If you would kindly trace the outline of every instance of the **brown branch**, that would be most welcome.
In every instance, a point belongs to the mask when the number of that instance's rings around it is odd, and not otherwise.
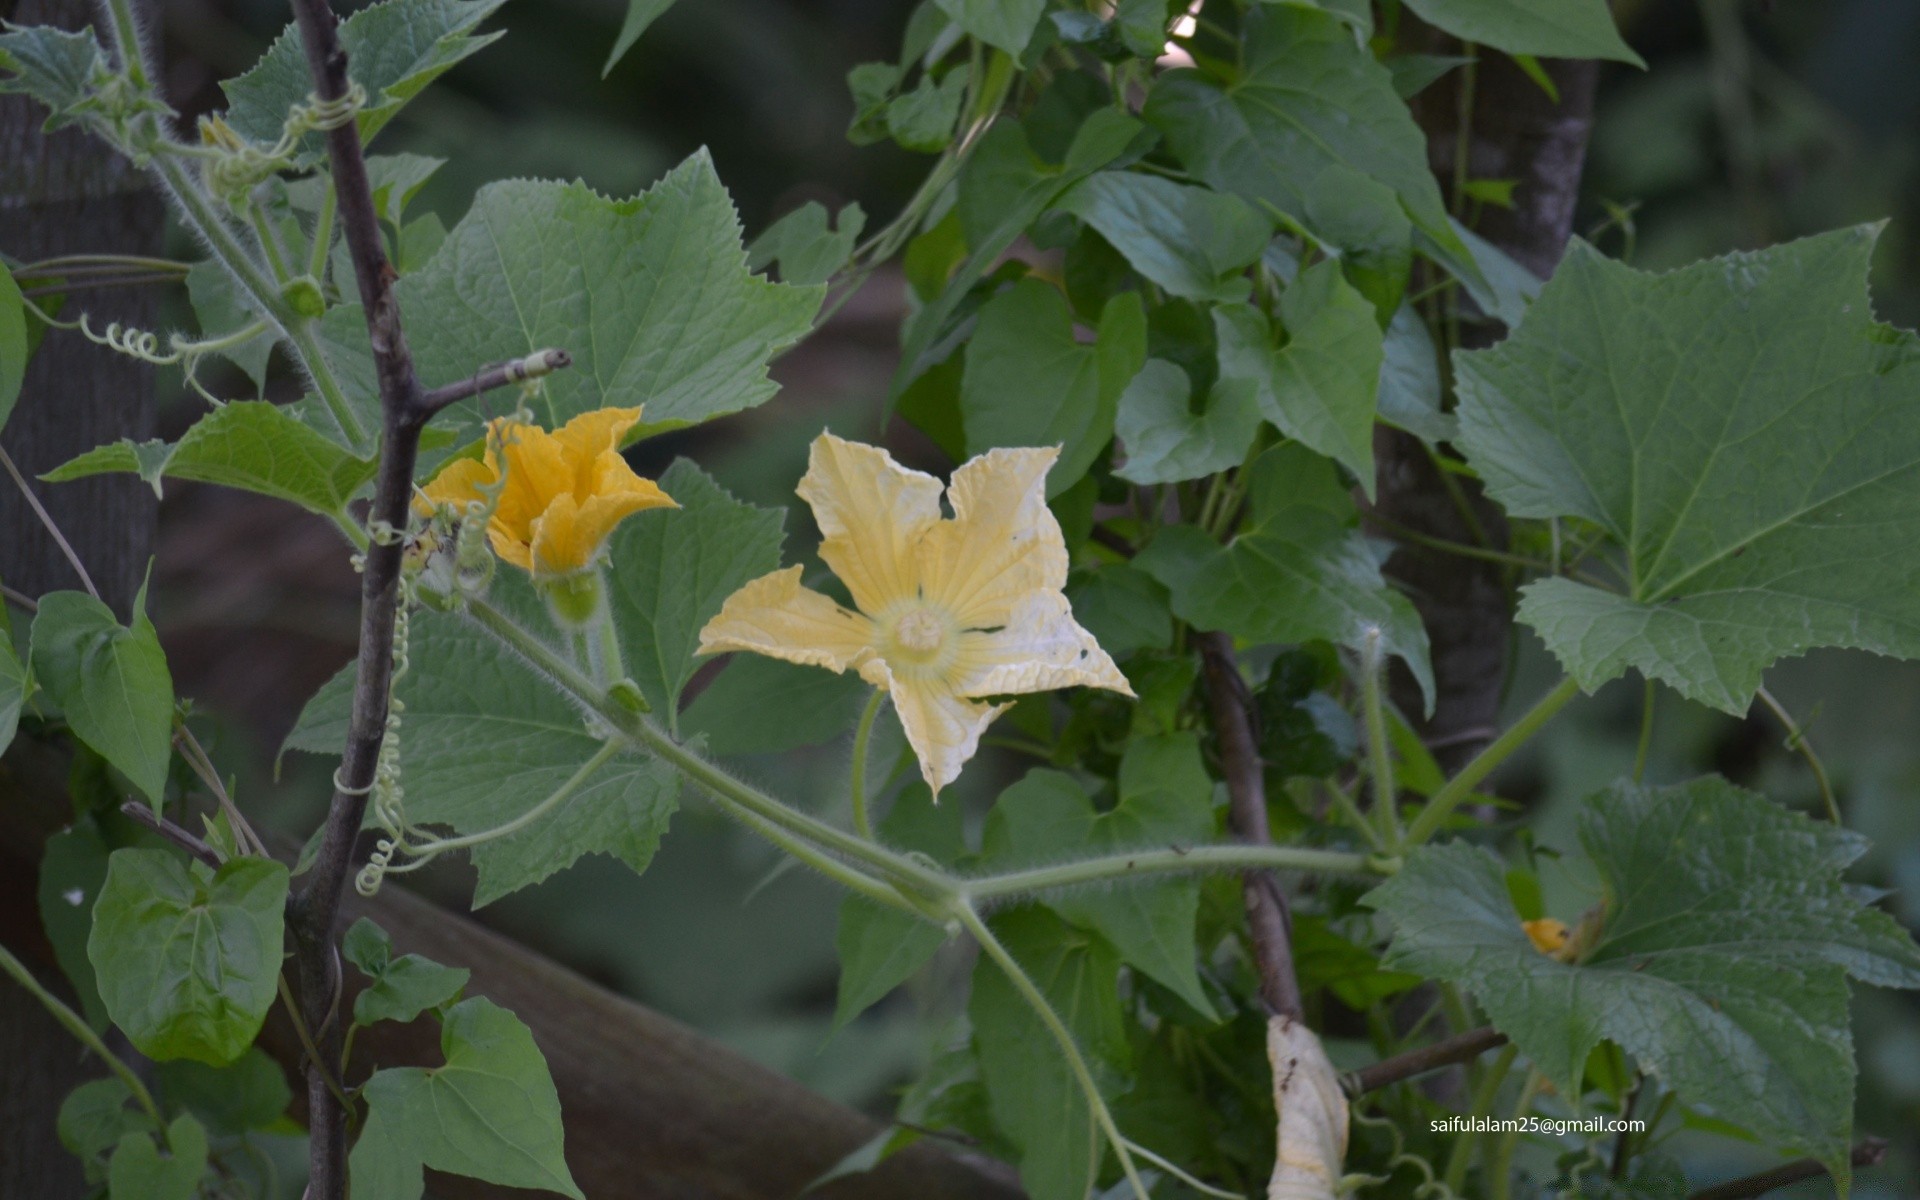
[[[1252,698],[1235,662],[1231,638],[1223,632],[1200,633],[1196,639],[1203,661],[1210,712],[1221,755],[1230,801],[1230,824],[1241,841],[1265,845],[1271,841],[1267,819],[1263,764],[1259,755]],[[1285,898],[1271,870],[1252,870],[1243,873],[1243,895],[1262,997],[1275,1013],[1298,1020],[1304,1016],[1292,955],[1290,917]]]
[[[295,981],[303,1017],[324,1059],[339,1061],[342,1033],[337,1021],[338,968],[335,950],[340,902],[349,873],[387,721],[402,549],[400,538],[374,536],[365,552],[357,672],[347,741],[322,838],[306,885],[289,898],[289,924],[295,950]],[[393,287],[395,276],[382,240],[356,119],[327,130],[326,139],[339,212],[364,312],[376,372],[383,427],[375,496],[368,514],[370,531],[403,531],[408,520],[420,433],[429,416],[406,340]],[[320,1062],[308,1065],[311,1200],[343,1200],[346,1190],[347,1114],[334,1095]],[[340,43],[336,18],[325,0],[294,0],[293,9],[317,95],[324,101],[341,102],[350,91],[347,56]]]
[[[1826,1173],[1828,1167],[1816,1160],[1809,1158],[1790,1162],[1774,1168],[1693,1192],[1688,1200],[1745,1200]],[[1889,1144],[1882,1138],[1866,1138],[1853,1147],[1850,1158],[1854,1167],[1861,1168],[1877,1166],[1885,1159]]]
[[[1388,1058],[1345,1075],[1342,1080],[1345,1090],[1354,1095],[1376,1090],[1441,1068],[1470,1061],[1482,1053],[1507,1043],[1507,1036],[1490,1027],[1481,1027],[1442,1040],[1425,1047]]]
[[[544,349],[522,358],[484,368],[471,377],[430,390],[421,399],[421,406],[429,416],[455,403],[513,383],[539,377],[570,366],[573,362],[569,353],[559,349]]]
[[[143,825],[184,850],[191,856],[211,867],[217,868],[223,863],[220,855],[206,842],[189,831],[162,816],[158,816],[146,805],[137,801],[130,801],[123,804],[120,811],[126,816]]]

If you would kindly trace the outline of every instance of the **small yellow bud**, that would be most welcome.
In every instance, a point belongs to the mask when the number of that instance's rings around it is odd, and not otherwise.
[[[1571,934],[1569,928],[1564,922],[1551,918],[1542,918],[1522,922],[1522,927],[1533,946],[1540,952],[1552,956],[1567,947]]]

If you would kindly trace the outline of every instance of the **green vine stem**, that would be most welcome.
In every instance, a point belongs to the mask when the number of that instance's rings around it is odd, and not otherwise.
[[[1806,761],[1814,776],[1829,821],[1837,826],[1843,823],[1831,782],[1822,761],[1802,729],[1787,709],[1763,686],[1756,694],[1787,731],[1786,749],[1800,753]]]
[[[1509,1073],[1518,1054],[1517,1048],[1509,1044],[1504,1047],[1482,1076],[1472,1096],[1469,1118],[1485,1117],[1490,1113],[1500,1087]],[[1463,1187],[1474,1149],[1478,1144],[1480,1135],[1472,1131],[1462,1134],[1450,1153],[1444,1174],[1445,1187],[1456,1193]]]
[[[1397,792],[1382,693],[1386,662],[1382,630],[1377,626],[1369,626],[1364,633],[1361,665],[1363,702],[1374,803],[1373,817],[1378,826],[1381,841],[1389,852],[1397,852],[1401,847],[1403,836],[1397,808]]]
[[[1511,1163],[1522,1132],[1519,1122],[1530,1110],[1536,1097],[1546,1082],[1545,1077],[1536,1069],[1530,1069],[1513,1109],[1514,1124],[1504,1131],[1495,1145],[1491,1161],[1488,1165],[1489,1187],[1489,1200],[1507,1200],[1511,1194],[1512,1176]]]
[[[868,813],[867,772],[871,733],[885,694],[881,689],[875,688],[863,710],[854,735],[850,773],[850,789],[852,809],[852,824],[856,833],[863,838],[873,840],[874,836]]]
[[[1356,876],[1376,876],[1380,873],[1367,855],[1307,848],[1249,844],[1227,844],[1158,848],[1039,867],[960,881],[967,896],[979,901],[998,900],[1026,893],[1168,873],[1270,868]]]
[[[129,1090],[164,1137],[165,1124],[154,1098],[136,1073],[111,1051],[82,1017],[44,988],[23,963],[4,947],[0,945],[0,968],[18,984],[36,998],[56,1021],[88,1049],[98,1056]]]
[[[526,827],[569,800],[588,782],[591,777],[623,748],[624,740],[609,740],[550,795],[512,820],[492,829],[449,838],[432,838],[405,848],[416,860],[402,866],[389,868],[389,872],[411,870],[439,854],[454,850],[465,849],[511,835]]]
[[[969,904],[954,905],[953,914],[1001,970],[1046,1027],[1062,1051],[1104,1135],[1112,1146],[1137,1200],[1149,1200],[1149,1194],[1135,1166],[1128,1141],[1122,1136],[1070,1031],[1025,971]]]
[[[1570,676],[1565,678],[1431,797],[1407,828],[1405,843],[1418,846],[1431,839],[1452,812],[1471,795],[1474,787],[1535,735],[1554,716],[1581,691],[1578,682]]]
[[[1655,682],[1650,676],[1644,683],[1641,723],[1632,770],[1632,781],[1637,784],[1643,781],[1653,736],[1655,707],[1657,698]]]

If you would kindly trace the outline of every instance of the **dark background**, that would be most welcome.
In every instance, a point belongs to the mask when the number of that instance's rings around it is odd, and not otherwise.
[[[604,80],[600,72],[625,10],[620,0],[511,0],[488,26],[509,32],[417,99],[374,147],[449,158],[420,201],[453,225],[481,183],[514,176],[580,177],[607,194],[631,194],[699,146],[710,147],[750,234],[804,200],[859,201],[877,221],[892,214],[930,161],[891,147],[852,148],[841,136],[850,111],[842,79],[853,63],[892,56],[909,7],[905,0],[682,0]],[[1855,222],[1890,219],[1877,265],[1876,304],[1885,320],[1919,322],[1920,4],[1910,0],[1627,0],[1616,5],[1628,37],[1652,69],[1606,68],[1579,229],[1610,253],[1651,269]],[[696,806],[684,812],[643,879],[598,857],[480,914],[590,975],[832,1095],[879,1112],[927,1047],[922,1010],[951,1011],[953,970],[827,1038],[836,971],[832,943],[837,893]],[[336,534],[285,506],[208,488],[170,485],[160,513],[156,616],[181,692],[199,699],[230,763],[243,764],[240,803],[299,837],[318,819],[329,765],[292,755],[275,783],[272,755],[304,698],[351,655],[358,591]],[[1768,683],[1806,727],[1834,777],[1848,821],[1876,843],[1858,877],[1897,892],[1890,904],[1911,927],[1920,914],[1920,666],[1833,652],[1781,664]],[[649,472],[688,452],[745,498],[789,504],[808,437],[824,423],[871,438],[902,312],[898,281],[881,274],[822,335],[775,365],[786,390],[763,409],[639,453]],[[1538,806],[1537,833],[1546,844],[1572,847],[1572,803],[1630,767],[1641,696],[1637,680],[1578,703],[1503,777],[1505,793]],[[1855,1001],[1863,1131],[1907,1139],[1856,1194],[1913,1196],[1920,1173],[1920,1008],[1911,997],[1861,988]],[[1662,695],[1649,779],[1669,782],[1711,768],[1793,805],[1815,804],[1813,778],[1764,711],[1738,722]],[[222,106],[216,81],[246,69],[286,19],[279,0],[171,0],[163,6],[167,94],[189,116]],[[778,765],[783,795],[841,795],[846,747],[832,746]],[[1702,1138],[1688,1165],[1716,1177],[1770,1162],[1764,1151]],[[1552,670],[1526,635],[1511,695],[1523,706],[1549,684]],[[199,411],[163,371],[161,432],[177,434]],[[962,804],[992,793],[997,768],[984,761],[966,777]],[[436,870],[425,884],[462,903],[467,883],[457,866]],[[789,553],[812,542],[803,514],[789,522]]]

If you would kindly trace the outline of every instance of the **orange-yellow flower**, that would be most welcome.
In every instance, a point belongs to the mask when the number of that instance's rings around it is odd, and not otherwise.
[[[889,693],[928,784],[937,795],[973,754],[985,729],[1008,705],[979,704],[979,698],[1093,685],[1132,695],[1128,682],[1091,635],[1074,621],[1065,595],[1068,555],[1060,528],[1045,502],[1045,479],[1059,448],[995,449],[958,467],[946,494],[954,516],[942,516],[940,481],[902,467],[884,450],[821,434],[797,493],[810,504],[823,535],[820,556],[846,585],[858,612],[801,585],[799,565],[761,576],[736,591],[702,631],[700,652],[748,651],[838,672],[856,668],[864,680]]]
[[[459,507],[488,498],[485,492],[500,483],[504,459],[505,481],[487,528],[490,544],[499,557],[542,580],[576,575],[590,568],[617,524],[636,511],[677,505],[654,483],[635,474],[618,452],[621,439],[640,418],[641,408],[605,408],[581,414],[553,433],[503,417],[490,424],[484,460],[464,459],[452,462],[423,491],[428,502]]]
[[[1541,918],[1522,922],[1522,927],[1529,940],[1537,950],[1550,956],[1555,956],[1565,949],[1571,939],[1571,932],[1564,922],[1551,918]]]

